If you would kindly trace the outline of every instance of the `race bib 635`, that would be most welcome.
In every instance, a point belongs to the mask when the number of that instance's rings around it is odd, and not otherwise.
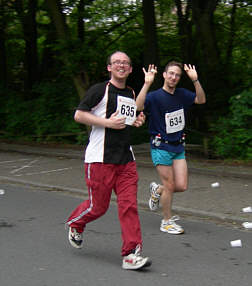
[[[117,105],[118,117],[126,117],[125,124],[130,125],[131,125],[135,122],[136,118],[136,108],[137,110],[136,104],[134,99],[129,98],[121,96],[118,96],[117,99]]]

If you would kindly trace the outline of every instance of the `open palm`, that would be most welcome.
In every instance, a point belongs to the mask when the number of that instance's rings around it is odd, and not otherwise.
[[[197,80],[198,78],[197,72],[194,65],[190,65],[184,64],[184,69],[190,79],[193,81],[193,80]]]

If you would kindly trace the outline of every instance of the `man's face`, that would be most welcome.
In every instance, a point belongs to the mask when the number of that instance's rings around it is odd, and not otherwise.
[[[126,54],[121,52],[116,52],[118,53],[113,54],[111,58],[111,62],[107,67],[107,69],[110,73],[111,71],[111,78],[113,77],[119,79],[123,79],[127,78],[130,73],[132,72],[132,68],[131,63],[129,58]]]
[[[171,88],[175,88],[178,83],[180,79],[182,71],[181,70],[178,66],[170,66],[166,72],[163,72],[164,82],[164,84]]]

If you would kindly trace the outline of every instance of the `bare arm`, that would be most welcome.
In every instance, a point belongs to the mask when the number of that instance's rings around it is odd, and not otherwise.
[[[196,91],[195,103],[198,104],[204,104],[206,102],[206,98],[205,93],[199,81],[200,80],[198,80],[194,82],[194,86]]]
[[[120,118],[116,117],[118,113],[118,111],[114,113],[109,117],[111,118],[105,118],[99,117],[93,114],[88,111],[77,110],[75,113],[74,118],[75,121],[82,124],[88,125],[92,125],[110,128],[115,129],[122,129],[126,127],[125,122],[125,118]]]
[[[149,65],[148,70],[147,72],[143,67],[143,71],[145,75],[145,82],[143,86],[136,99],[137,110],[141,111],[142,110],[144,109],[144,104],[146,96],[147,93],[150,87],[154,80],[155,76],[155,75],[157,72],[157,67],[153,65]]]
[[[197,70],[196,72],[195,66],[187,65],[185,63],[184,67],[184,71],[185,70],[188,76],[192,81],[194,85],[196,94],[195,101],[193,101],[197,104],[204,104],[206,101],[206,96],[204,91],[198,79]]]

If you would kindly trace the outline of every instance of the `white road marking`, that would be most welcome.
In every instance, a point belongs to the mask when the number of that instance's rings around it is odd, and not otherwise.
[[[44,171],[36,172],[21,174],[17,174],[14,176],[22,176],[27,175],[27,176],[40,174],[44,174],[49,173],[62,171],[72,169],[72,167],[68,167],[70,168],[64,168],[52,170]]]
[[[32,164],[38,161],[38,159],[36,159],[32,161],[27,165],[25,165],[19,168],[15,169],[9,173],[14,174],[20,171],[21,170],[23,170],[25,168],[31,167]]]
[[[26,161],[30,159],[19,159],[19,160],[5,161],[0,162],[0,164],[2,164],[15,163],[21,161]]]

